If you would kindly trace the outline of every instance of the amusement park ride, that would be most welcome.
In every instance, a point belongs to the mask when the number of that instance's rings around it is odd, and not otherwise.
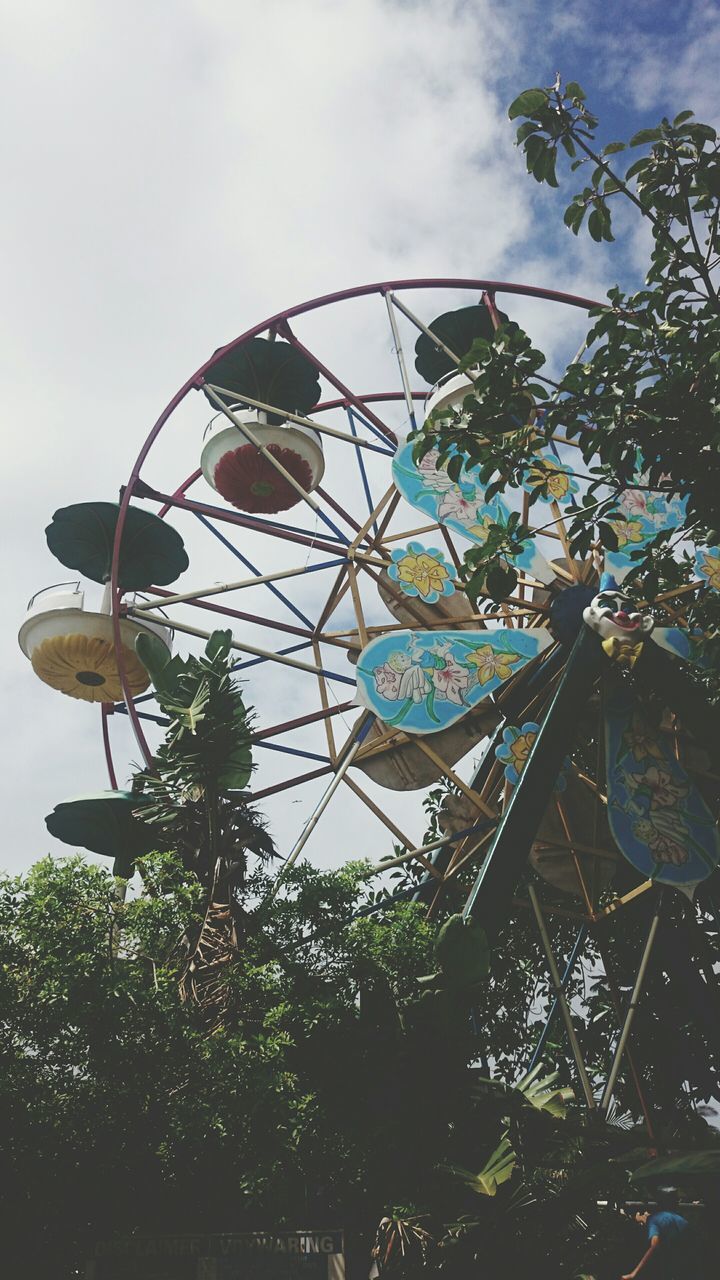
[[[718,732],[715,720],[687,669],[697,657],[682,608],[658,598],[651,609],[635,606],[621,588],[636,551],[684,518],[682,499],[649,490],[641,475],[618,499],[617,551],[580,562],[570,551],[565,517],[588,480],[578,446],[560,436],[543,445],[517,492],[487,501],[477,468],[453,466],[432,448],[416,461],[408,435],[432,414],[462,415],[473,374],[457,370],[476,337],[490,337],[499,321],[494,298],[540,300],[556,322],[572,308],[590,309],[593,301],[528,287],[480,280],[412,280],[371,285],[313,300],[264,321],[219,350],[189,378],[151,428],[118,504],[89,502],[55,512],[47,543],[62,564],[105,588],[101,606],[90,612],[79,583],[53,588],[33,598],[19,640],[39,679],[73,697],[99,703],[111,792],[60,804],[46,822],[57,837],[112,856],[133,801],[117,784],[111,729],[120,713],[129,717],[146,764],[152,766],[151,737],[162,720],[133,645],[137,634],[151,632],[168,648],[230,624],[238,663],[263,720],[254,737],[262,757],[288,763],[282,777],[259,768],[252,797],[272,814],[275,795],[285,807],[298,788],[323,787],[311,815],[282,853],[287,868],[329,823],[339,854],[356,854],[342,800],[350,791],[396,846],[375,871],[413,861],[424,869],[418,895],[435,913],[473,869],[475,879],[463,909],[492,932],[507,914],[529,858],[534,873],[527,889],[588,1108],[609,1107],[654,940],[664,886],[690,896],[720,862],[716,815],[720,792],[710,757]],[[564,986],[595,923],[649,890],[657,902],[602,1098],[596,1098],[575,1034]],[[367,393],[353,390],[297,336],[319,312],[327,335],[341,329],[349,306],[376,307],[397,363],[396,384]],[[517,556],[518,583],[500,605],[465,593],[463,553],[514,514],[538,533]],[[423,846],[410,838],[392,812],[443,779],[452,784],[441,837]],[[543,890],[579,922],[577,942],[561,976],[550,941]],[[155,454],[178,463],[191,431],[195,469],[164,482],[151,475]],[[720,588],[720,559],[699,554],[695,587]],[[222,564],[239,561],[243,575],[219,582],[210,546]],[[627,893],[613,887],[625,859],[636,873]],[[459,763],[475,751],[480,757],[468,782]]]

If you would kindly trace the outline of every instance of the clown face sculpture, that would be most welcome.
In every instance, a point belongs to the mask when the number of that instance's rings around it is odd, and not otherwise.
[[[618,587],[611,575],[603,574],[600,585],[600,590],[583,612],[583,620],[588,627],[600,635],[603,640],[614,638],[619,640],[640,641],[653,630],[654,620],[648,615],[644,615],[637,611],[627,595]]]

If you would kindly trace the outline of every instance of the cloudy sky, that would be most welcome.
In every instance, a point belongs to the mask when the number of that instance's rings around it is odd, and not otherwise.
[[[2,644],[3,706],[4,868],[19,871],[55,845],[42,820],[58,800],[106,786],[97,713],[40,685],[17,648],[16,632],[31,593],[66,576],[45,547],[44,529],[55,508],[80,500],[116,498],[148,429],[175,390],[212,350],[264,317],[315,295],[369,281],[414,276],[484,277],[529,282],[598,297],[616,280],[630,284],[642,261],[643,240],[630,229],[610,249],[575,240],[562,226],[563,194],[541,190],[525,176],[505,110],[520,88],[551,82],[556,71],[582,82],[610,140],[689,106],[703,119],[716,117],[720,10],[704,0],[640,0],[636,5],[476,0],[132,0],[120,6],[96,0],[4,0],[0,31],[3,283],[4,593]],[[337,324],[318,318],[297,332],[366,391],[384,382],[392,348],[379,305]],[[154,480],[173,488],[194,465],[207,412],[196,407],[156,456]],[[307,791],[273,818],[281,844],[308,814],[319,792]],[[360,840],[348,848],[334,829],[317,847],[322,860],[374,853]],[[212,559],[205,543],[193,555],[193,570],[212,582],[238,569]],[[249,692],[265,716],[286,709],[293,691],[280,681],[271,700],[263,689]],[[119,731],[117,753],[129,762],[138,754]],[[407,803],[406,821],[417,838],[424,824]],[[561,349],[552,323],[536,337]],[[432,299],[420,299],[426,321],[433,318]]]

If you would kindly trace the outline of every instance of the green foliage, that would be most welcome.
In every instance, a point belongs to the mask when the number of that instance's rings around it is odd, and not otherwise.
[[[170,657],[154,636],[138,635],[135,648],[152,679],[160,707],[172,720],[165,747],[165,756],[171,755],[176,767],[185,769],[194,787],[212,787],[218,791],[241,789],[247,784],[252,769],[248,714],[238,687],[231,677],[228,666],[233,634],[229,630],[214,632],[208,641],[204,657]]]
[[[544,378],[545,356],[517,326],[503,325],[490,340],[476,342],[471,361],[480,368],[461,412],[439,414],[417,434],[416,457],[438,445],[442,461],[452,448],[479,470],[489,496],[517,486],[539,446],[557,432],[578,443],[589,483],[569,509],[571,546],[574,552],[586,555],[596,537],[611,551],[617,540],[611,525],[619,494],[636,477],[638,456],[649,473],[649,487],[687,498],[686,523],[675,532],[660,532],[648,549],[636,551],[637,569],[648,597],[680,586],[691,578],[692,558],[680,543],[689,535],[697,545],[714,545],[720,487],[720,300],[717,271],[720,260],[720,152],[715,131],[686,112],[636,134],[628,143],[613,141],[601,147],[594,141],[598,124],[578,83],[525,90],[509,109],[530,174],[539,182],[558,187],[559,162],[588,176],[566,209],[564,222],[576,236],[585,225],[593,241],[612,241],[612,212],[619,199],[650,227],[654,242],[644,288],[632,293],[609,289],[608,303],[592,312],[585,357],[570,365],[555,384]],[[496,599],[512,587],[504,575],[511,548],[497,539],[469,553],[470,595],[483,587]],[[718,600],[703,590],[691,612],[690,622],[713,630],[720,620]],[[543,402],[543,414],[530,423],[519,412],[523,394]],[[634,156],[625,170],[615,160],[629,147]]]
[[[271,878],[256,864],[242,888],[243,942],[227,967],[228,1009],[222,1030],[211,1036],[176,993],[184,956],[177,939],[193,934],[205,908],[206,890],[173,853],[152,853],[141,860],[143,895],[120,902],[110,875],[77,859],[41,862],[25,878],[0,880],[0,1023],[3,1027],[0,1099],[5,1128],[0,1150],[7,1193],[2,1221],[5,1252],[40,1279],[70,1275],[93,1238],[128,1231],[171,1231],[273,1228],[308,1218],[342,1221],[365,1262],[377,1221],[394,1204],[413,1206],[390,1220],[431,1232],[442,1248],[421,1236],[428,1262],[447,1274],[464,1276],[479,1250],[489,1270],[505,1265],[523,1274],[541,1249],[557,1265],[593,1261],[606,1248],[608,1228],[594,1208],[596,1199],[625,1193],[627,1171],[645,1158],[613,1164],[608,1159],[643,1144],[643,1133],[584,1123],[569,1103],[561,1032],[547,1051],[560,1062],[561,1077],[536,1069],[509,1086],[481,1079],[472,1062],[489,1052],[511,1079],[528,1052],[527,1007],[544,1003],[537,976],[544,971],[528,914],[510,922],[492,958],[492,976],[471,989],[480,1035],[469,1031],[467,990],[445,998],[446,1022],[418,996],[417,979],[437,957],[455,963],[454,923],[439,942],[421,907],[398,903],[366,915],[365,863],[330,872],[299,864],[288,871],[282,894],[270,897]],[[641,1033],[653,1037],[660,1059],[640,1066],[654,1090],[658,1068],[670,1092],[685,1088],[672,1060],[672,1046],[683,1029],[683,1014],[652,994],[658,1018]],[[593,969],[570,988],[578,1026],[591,1065],[611,1049],[617,1031],[604,1012],[602,984],[584,1012],[582,993]],[[638,957],[620,954],[628,974]],[[567,947],[569,934],[557,934],[558,948]],[[663,989],[665,964],[654,980]]]
[[[567,1107],[574,1095],[572,1089],[557,1086],[558,1073],[554,1071],[542,1077],[542,1064],[538,1064],[533,1070],[527,1073],[518,1081],[515,1087],[528,1104],[557,1118],[564,1119],[567,1113]]]
[[[558,1085],[559,1073],[555,1071],[542,1075],[543,1067],[541,1063],[523,1075],[514,1085],[509,1085],[501,1080],[482,1080],[480,1096],[485,1099],[489,1091],[495,1091],[501,1099],[503,1106],[508,1106],[515,1114],[518,1109],[530,1106],[557,1119],[565,1119],[568,1107],[574,1096],[572,1088]]]
[[[110,874],[77,858],[42,861],[22,878],[0,880],[0,1019],[3,1029],[0,1104],[3,1120],[3,1245],[8,1267],[13,1259],[35,1277],[70,1275],[95,1237],[126,1231],[256,1229],[309,1218],[375,1224],[391,1187],[402,1186],[413,1160],[422,1160],[411,1181],[413,1190],[433,1163],[431,1151],[447,1129],[446,1107],[414,1137],[424,1081],[409,1089],[404,1082],[411,1056],[403,1037],[382,1034],[357,1003],[362,986],[385,978],[401,1010],[412,1000],[414,976],[428,965],[433,934],[417,908],[406,906],[351,923],[358,904],[361,868],[332,873],[296,867],[288,877],[288,896],[271,903],[265,874],[258,870],[245,905],[248,915],[244,946],[230,965],[231,1013],[222,1034],[209,1036],[176,994],[182,959],[176,943],[199,921],[206,891],[173,854],[150,854],[142,862],[145,893],[122,902]]]
[[[623,1186],[624,1169],[607,1161],[615,1149],[602,1128],[594,1137],[537,1102],[555,1086],[534,1076],[535,1102],[526,1083],[473,1099],[471,1062],[477,1042],[457,1032],[450,1038],[414,1022],[418,976],[431,961],[435,932],[418,907],[404,905],[359,918],[365,865],[329,872],[298,865],[289,871],[283,896],[270,899],[268,877],[258,868],[247,883],[245,940],[230,966],[231,1010],[221,1034],[209,1035],[177,997],[179,936],[191,932],[203,909],[205,890],[173,854],[162,853],[141,860],[145,893],[123,903],[109,874],[78,859],[44,860],[23,878],[0,880],[0,1022],[4,1028],[0,1098],[5,1196],[0,1219],[7,1262],[42,1280],[73,1275],[95,1238],[119,1234],[278,1228],[307,1218],[343,1222],[364,1266],[378,1219],[396,1203],[383,1238],[402,1271],[400,1240],[443,1271],[467,1275],[468,1257],[479,1248],[494,1266],[496,1246],[509,1266],[526,1267],[534,1254],[580,1257],[572,1215],[600,1190]],[[401,1017],[392,1019],[363,996],[383,988]],[[458,1178],[448,1170],[479,1170]]]
[[[456,914],[449,917],[439,929],[434,947],[435,956],[440,966],[442,980],[450,986],[462,989],[473,987],[487,977],[490,966],[489,949],[485,932],[475,919]]]
[[[476,1174],[455,1166],[448,1166],[447,1171],[457,1177],[479,1196],[495,1196],[499,1188],[512,1177],[517,1161],[517,1156],[507,1135],[504,1135],[482,1169]]]
[[[161,846],[180,851],[187,865],[207,883],[212,880],[219,856],[239,866],[244,874],[246,848],[265,859],[273,854],[273,846],[261,816],[247,804],[240,792],[250,779],[252,767],[251,742],[251,718],[230,668],[231,632],[217,631],[209,638],[204,655],[168,658],[167,651],[150,636],[138,636],[135,646],[153,681],[159,705],[171,720],[165,740],[154,757],[152,769],[137,775],[134,786],[147,802],[141,813],[145,821],[156,825]]]

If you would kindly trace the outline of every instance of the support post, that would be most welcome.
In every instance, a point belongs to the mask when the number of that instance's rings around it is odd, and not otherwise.
[[[417,429],[412,392],[408,375],[403,351],[393,306],[396,300],[392,292],[385,293],[385,301],[401,377],[406,404],[411,425],[413,431]]]
[[[559,1000],[556,994],[528,1067],[528,1071],[532,1071],[540,1059],[545,1044],[559,1007]],[[563,992],[569,982],[575,967],[578,957],[587,937],[588,926],[583,924],[578,933],[563,974],[560,985]]]
[[[529,885],[528,892],[540,933],[550,972],[555,996],[560,1008],[584,1097],[589,1110],[594,1110],[596,1106],[595,1100],[572,1019],[562,982],[553,953],[539,901],[534,886]]]
[[[603,1112],[607,1112],[615,1089],[622,1059],[627,1045],[637,1006],[639,1002],[659,924],[662,905],[662,890],[660,890],[657,906],[647,936],[630,1001],[602,1098],[600,1108]]]
[[[355,740],[336,769],[333,779],[304,827],[300,836],[275,880],[271,896],[275,896],[280,886],[284,874],[293,866],[343,778],[354,758],[372,722],[372,713],[368,712],[362,720],[355,733]]]
[[[598,637],[584,626],[579,634],[529,755],[524,770],[501,819],[494,838],[463,911],[465,917],[476,916],[491,935],[495,931],[499,920],[504,918],[544,813],[551,797],[554,784],[568,750],[574,739],[577,723],[584,710],[600,667],[602,652]]]

